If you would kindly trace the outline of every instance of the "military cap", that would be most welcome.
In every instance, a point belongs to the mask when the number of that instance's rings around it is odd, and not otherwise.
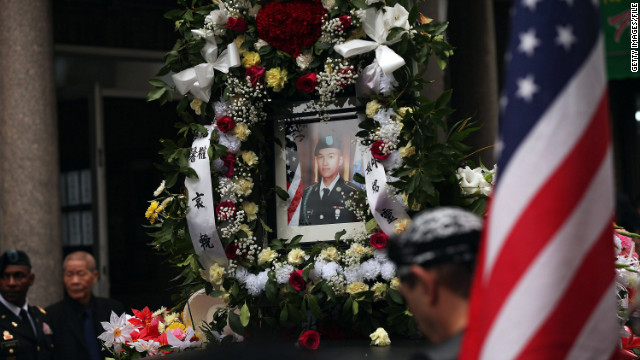
[[[25,265],[31,268],[31,263],[29,257],[24,251],[15,249],[11,249],[3,253],[0,257],[0,271],[4,271],[5,267],[9,265]]]
[[[314,154],[317,155],[319,150],[327,148],[335,148],[341,150],[342,150],[342,147],[340,142],[338,138],[332,135],[326,135],[324,136],[320,136],[316,145],[315,149]]]

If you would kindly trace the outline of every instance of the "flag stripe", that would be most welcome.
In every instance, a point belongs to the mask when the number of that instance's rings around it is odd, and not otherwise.
[[[291,222],[297,210],[300,203],[302,197],[303,191],[301,184],[301,172],[299,162],[296,168],[295,174],[290,184],[287,189],[290,200],[289,206],[287,210],[288,218],[288,223],[292,226]],[[297,226],[299,224],[292,224]]]
[[[571,121],[571,119],[591,119],[594,111],[594,107],[600,102],[606,83],[603,71],[596,71],[605,67],[602,52],[603,40],[601,36],[594,52],[577,74],[575,80],[571,82],[552,105],[514,154],[509,164],[499,167],[501,172],[494,198],[501,206],[491,210],[493,215],[489,219],[491,232],[489,235],[492,240],[488,245],[485,274],[490,271],[503,241],[526,207],[546,180],[574,146],[584,128],[588,125],[586,121]],[[523,179],[526,179],[526,186],[523,186]]]

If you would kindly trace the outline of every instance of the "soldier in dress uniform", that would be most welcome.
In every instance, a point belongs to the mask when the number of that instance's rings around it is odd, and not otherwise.
[[[301,206],[299,225],[315,225],[354,222],[358,221],[354,212],[346,208],[345,202],[353,197],[358,192],[363,190],[352,181],[346,181],[340,176],[340,172],[343,168],[344,159],[341,145],[334,136],[324,136],[319,139],[314,152],[317,167],[322,179],[304,190]]]
[[[0,257],[0,330],[2,337],[0,344],[0,360],[50,360],[55,359],[53,344],[53,332],[50,326],[45,310],[39,307],[29,305],[27,299],[28,290],[34,282],[35,277],[31,270],[31,261],[25,252],[13,249],[3,253]]]

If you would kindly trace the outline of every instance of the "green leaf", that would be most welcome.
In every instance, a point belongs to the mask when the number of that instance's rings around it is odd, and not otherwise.
[[[351,317],[352,315],[352,307],[353,299],[350,297],[348,297],[343,306],[342,313],[342,317],[346,319]]]
[[[308,306],[313,315],[317,317],[315,318],[320,318],[322,315],[322,311],[320,307],[317,299],[315,295],[310,295],[307,300]]]
[[[318,42],[315,46],[315,48],[320,50],[324,50],[328,49],[332,47],[332,44],[327,42]]]
[[[289,243],[289,247],[291,247],[298,246],[303,237],[303,235],[297,235],[291,239]]]
[[[374,217],[365,224],[365,229],[368,231],[366,232],[371,232],[378,227],[378,224]]]
[[[352,306],[352,310],[355,317],[358,313],[359,309],[359,305],[358,301],[353,301]]]
[[[436,107],[439,108],[449,103],[450,99],[451,99],[453,90],[452,89],[448,89],[450,90],[445,91],[440,95],[436,101]]]
[[[147,98],[147,102],[153,101],[158,99],[162,97],[167,90],[168,89],[164,87],[160,87],[158,88],[153,89],[148,93]]]
[[[390,299],[394,302],[398,304],[404,304],[404,300],[402,296],[398,290],[393,289],[389,288],[387,291],[387,294]]]
[[[148,83],[155,87],[166,87],[167,85],[165,82],[159,79],[152,79],[148,80]]]
[[[364,176],[359,173],[354,173],[353,178],[353,180],[361,184],[365,184],[366,181],[365,180]]]
[[[270,279],[271,280],[268,280],[265,286],[265,291],[267,298],[270,302],[274,303],[278,301],[278,288],[275,282]]]
[[[346,230],[344,228],[342,231],[335,233],[334,239],[336,240],[334,241],[340,241],[341,237],[345,235],[346,234]]]
[[[215,290],[210,293],[209,292],[209,296],[214,297],[219,297],[227,293],[221,290]]]
[[[274,48],[270,45],[263,45],[258,51],[259,55],[265,55],[272,51],[273,49]]]
[[[228,315],[228,319],[229,325],[232,330],[238,334],[243,334],[244,332],[244,326],[243,326],[239,315],[232,311],[229,311]]]
[[[289,198],[289,194],[285,190],[278,186],[277,185],[274,189],[278,197],[284,201],[285,201]]]
[[[245,302],[241,309],[240,314],[240,320],[243,327],[245,327],[249,324],[250,318],[250,312],[246,302]]]
[[[369,7],[367,4],[365,0],[351,0],[351,3],[356,7],[360,9],[365,9]]]
[[[286,306],[284,306],[280,314],[280,319],[279,317],[280,323],[281,325],[285,325],[288,319],[288,307]]]

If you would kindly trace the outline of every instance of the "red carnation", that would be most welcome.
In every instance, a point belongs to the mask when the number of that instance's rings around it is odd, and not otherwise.
[[[233,259],[237,257],[237,251],[239,247],[238,246],[235,242],[230,242],[225,248],[225,254],[228,259]]]
[[[372,144],[371,149],[372,156],[376,159],[381,161],[385,160],[389,157],[389,153],[385,152],[386,143],[385,142],[381,140],[377,140]]]
[[[227,171],[226,171],[225,175],[227,178],[231,178],[233,176],[234,172],[234,165],[236,161],[236,160],[235,156],[229,152],[227,153],[229,154],[221,158],[222,162],[223,161],[225,167],[227,167]]]
[[[340,20],[341,24],[338,30],[345,31],[351,27],[352,21],[349,15],[342,15],[337,18]]]
[[[298,270],[290,273],[289,284],[296,290],[303,290],[306,285],[306,283],[302,275],[303,270]]]
[[[227,23],[227,28],[238,32],[243,33],[247,30],[247,25],[246,21],[242,18],[240,17],[236,18],[232,17],[229,17]]]
[[[218,128],[221,132],[226,133],[234,129],[236,125],[235,121],[230,117],[225,115],[217,119],[216,124]]]
[[[265,74],[265,70],[263,67],[259,66],[252,66],[248,68],[247,68],[245,72],[245,78],[249,77],[252,86],[254,87],[257,85],[262,83],[262,78],[263,78]]]
[[[298,345],[302,348],[314,350],[318,348],[320,341],[320,336],[318,332],[313,330],[308,330],[302,333],[298,339]]]
[[[376,233],[371,235],[370,238],[370,244],[373,248],[380,249],[386,248],[388,243],[389,237],[388,235],[382,232],[378,232]]]
[[[300,77],[296,82],[296,88],[301,91],[309,93],[313,93],[314,92],[317,85],[317,75],[314,73],[309,73]]]
[[[221,220],[226,220],[231,218],[235,213],[236,209],[235,205],[232,201],[226,200],[228,201],[223,201],[216,206],[216,211],[217,217]]]

